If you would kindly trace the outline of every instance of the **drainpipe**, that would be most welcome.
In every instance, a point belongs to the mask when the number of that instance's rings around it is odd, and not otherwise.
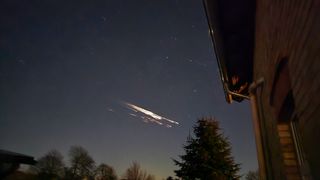
[[[224,83],[225,87],[225,91],[226,90],[228,94],[242,98],[249,100],[250,100],[251,103],[252,115],[253,124],[255,137],[256,146],[258,159],[259,171],[260,180],[264,180],[267,178],[266,175],[266,163],[262,141],[262,137],[260,120],[259,111],[257,104],[257,96],[256,89],[262,86],[264,82],[264,78],[260,78],[259,80],[252,82],[250,86],[249,87],[249,96],[248,96],[234,92],[230,90],[229,89],[227,83]]]
[[[262,141],[261,125],[260,122],[261,122],[259,114],[259,110],[257,104],[257,94],[256,92],[257,88],[261,87],[262,84],[263,86],[264,80],[263,78],[258,79],[260,80],[255,81],[250,85],[249,90],[249,95],[251,104],[252,114],[253,125],[254,129],[256,146],[258,159],[259,171],[259,175],[261,180],[265,180],[266,178],[266,163]]]

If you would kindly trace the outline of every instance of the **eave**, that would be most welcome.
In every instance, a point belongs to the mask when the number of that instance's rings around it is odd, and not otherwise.
[[[240,1],[234,0],[203,0],[208,22],[209,29],[215,51],[217,61],[219,68],[220,76],[223,86],[227,102],[231,103],[234,100],[240,102],[248,95],[249,84],[252,82],[253,70],[253,59],[255,16],[255,0],[244,0]]]
[[[30,156],[22,154],[9,151],[4,150],[0,150],[0,162],[5,163],[21,164],[25,164],[34,165],[36,162],[32,156]]]

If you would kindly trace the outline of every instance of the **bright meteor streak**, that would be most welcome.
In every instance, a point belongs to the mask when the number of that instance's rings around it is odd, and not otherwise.
[[[171,123],[179,125],[177,124],[180,124],[176,121],[169,119],[165,117],[163,117],[150,111],[135,105],[130,103],[125,103],[131,110],[140,112],[148,116],[149,116],[157,121],[159,121],[163,120]],[[161,122],[161,124],[159,123],[161,126],[162,124]]]

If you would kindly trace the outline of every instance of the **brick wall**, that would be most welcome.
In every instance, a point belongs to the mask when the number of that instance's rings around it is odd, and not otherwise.
[[[277,120],[274,115],[269,101],[276,68],[280,59],[287,57],[290,75],[290,78],[295,105],[294,114],[298,120],[298,127],[301,134],[301,138],[307,161],[309,162],[311,173],[315,179],[320,179],[320,146],[319,142],[320,134],[320,0],[257,0],[256,19],[255,49],[254,60],[254,80],[264,76],[265,82],[261,96],[261,114],[264,116],[263,121],[265,150],[268,157],[270,177],[273,179],[285,179],[284,166],[281,155],[281,151],[277,131]]]

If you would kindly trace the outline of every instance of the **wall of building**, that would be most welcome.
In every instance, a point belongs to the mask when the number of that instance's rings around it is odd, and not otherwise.
[[[288,61],[289,74],[291,83],[292,93],[295,105],[293,115],[297,119],[303,148],[305,153],[305,157],[309,165],[310,172],[314,179],[320,179],[320,146],[319,142],[320,134],[320,96],[319,98],[320,87],[320,0],[285,0],[281,1],[275,0],[257,0],[256,19],[255,49],[254,60],[254,80],[264,76],[265,82],[262,92],[260,102],[261,113],[263,116],[264,141],[267,160],[270,164],[270,177],[273,176],[273,179],[285,179],[285,169],[281,152],[279,138],[277,131],[278,120],[274,113],[274,109],[270,104],[270,98],[278,62],[285,57]]]

